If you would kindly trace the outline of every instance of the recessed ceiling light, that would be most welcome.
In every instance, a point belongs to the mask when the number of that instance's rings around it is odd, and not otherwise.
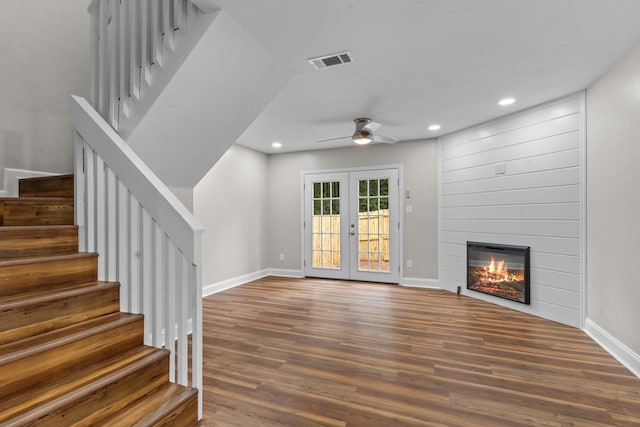
[[[442,127],[438,124],[433,124],[428,127],[428,130],[433,131],[439,130]]]
[[[501,106],[507,106],[512,104],[515,103],[515,99],[513,98],[503,98],[505,99],[501,99],[498,104]]]
[[[283,145],[279,142],[273,142],[272,145],[273,148],[281,148],[282,146]]]

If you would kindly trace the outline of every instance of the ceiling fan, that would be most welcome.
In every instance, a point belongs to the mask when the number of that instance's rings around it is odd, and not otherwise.
[[[349,139],[354,143],[360,145],[365,145],[371,143],[376,143],[395,144],[398,140],[390,137],[374,134],[374,133],[382,124],[375,122],[368,118],[354,118],[355,128],[353,135],[321,140],[317,142],[335,141],[345,139]]]

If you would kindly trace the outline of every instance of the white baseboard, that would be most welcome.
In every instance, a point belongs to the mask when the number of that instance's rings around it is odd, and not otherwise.
[[[268,271],[268,275],[273,276],[283,277],[300,278],[305,277],[304,272],[301,270],[287,269],[283,269],[269,268]]]
[[[301,270],[278,269],[268,268],[265,269],[210,284],[203,287],[203,297],[211,295],[261,278],[268,276],[291,277],[297,278],[304,277],[304,275]]]
[[[19,179],[56,175],[53,173],[18,169],[8,168],[4,168],[3,177],[3,187],[5,188],[0,189],[0,197],[18,197],[19,193]]]
[[[265,269],[228,279],[222,281],[207,285],[203,286],[203,297],[211,295],[249,282],[255,280],[265,277],[269,275],[268,269]]]
[[[430,279],[407,277],[403,277],[400,282],[400,286],[414,287],[432,289],[441,289],[440,285],[439,280],[435,279]]]
[[[640,378],[640,355],[637,354],[594,322],[586,318],[584,330],[592,339],[615,358],[635,375]]]
[[[208,296],[267,276],[299,278],[305,277],[303,270],[287,269],[268,268],[265,269],[210,284],[203,287],[203,296]],[[437,279],[429,279],[404,277],[401,281],[400,286],[415,287],[429,289],[441,289]]]

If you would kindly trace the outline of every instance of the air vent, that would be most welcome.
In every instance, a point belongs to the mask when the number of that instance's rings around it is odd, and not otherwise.
[[[350,51],[345,51],[338,53],[324,56],[308,59],[308,61],[314,68],[318,70],[333,66],[349,63],[354,61],[353,57]]]

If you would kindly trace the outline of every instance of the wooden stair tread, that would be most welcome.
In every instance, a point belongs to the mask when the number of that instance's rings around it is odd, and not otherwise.
[[[53,179],[58,178],[73,178],[74,174],[70,173],[68,174],[62,174],[50,175],[33,177],[23,178],[20,179],[20,182],[27,182],[40,181]]]
[[[68,174],[62,174],[50,175],[33,177],[23,178],[20,179],[20,182],[27,182],[40,181],[53,179],[58,178],[73,178],[74,174],[70,173]]]
[[[118,282],[96,281],[86,286],[77,288],[50,290],[14,295],[4,298],[0,298],[0,313],[10,309],[26,306],[68,297],[90,293],[96,290],[121,286]]]
[[[0,197],[0,202],[6,203],[8,202],[10,203],[15,202],[19,203],[30,202],[40,202],[44,203],[49,202],[74,202],[74,197],[42,197],[22,196],[20,197]]]
[[[4,260],[0,260],[0,268],[4,266],[9,266],[22,265],[43,263],[74,259],[93,258],[97,258],[99,254],[93,253],[78,252],[73,254],[64,254],[51,256],[31,257],[25,258]]]
[[[117,379],[116,377],[130,371],[134,368],[138,368],[144,364],[159,357],[165,357],[162,350],[147,346],[140,346],[125,352],[97,362],[91,366],[89,370],[78,371],[63,377],[58,381],[50,383],[40,387],[30,389],[26,392],[20,393],[0,401],[0,421],[5,421],[24,413],[20,418],[21,422],[26,422],[28,416],[25,412],[30,411],[32,417],[39,413],[38,406],[56,399],[60,399],[68,393],[74,392],[79,395],[78,389],[99,380],[104,382],[106,378]]]
[[[167,383],[162,387],[129,407],[116,416],[100,424],[103,427],[111,426],[109,427],[125,426],[140,427],[166,425],[170,426],[175,425],[195,425],[197,422],[197,416],[189,423],[176,423],[175,417],[179,417],[183,414],[175,414],[176,410],[187,407],[189,401],[197,406],[197,390],[189,387],[182,386],[172,383]]]
[[[76,289],[81,289],[85,287],[89,287],[95,284],[97,280],[91,280],[84,283],[80,286],[77,284],[71,283],[67,286],[56,287],[54,290],[32,290],[17,294],[7,295],[0,295],[0,301],[5,302],[10,302],[22,298],[28,298],[31,296],[39,296],[45,293],[63,291],[68,291]]]
[[[60,290],[43,291],[30,294],[20,294],[10,298],[0,299],[0,313],[6,322],[0,323],[0,345],[60,329],[82,321],[120,311],[119,292],[120,284],[116,282],[95,282],[86,286]]]
[[[71,326],[6,344],[0,346],[0,366],[31,355],[43,352],[92,335],[104,330],[110,329],[116,326],[132,322],[138,321],[142,319],[142,315],[138,315],[118,312],[76,324]]]
[[[60,229],[73,229],[77,230],[78,226],[76,225],[22,225],[18,226],[0,226],[0,239],[3,233],[22,232],[27,232],[33,230],[39,230],[54,231]]]
[[[45,197],[29,196],[21,196],[19,197],[0,197],[0,202],[7,201],[65,201],[74,201],[74,197],[62,196],[49,196]]]

